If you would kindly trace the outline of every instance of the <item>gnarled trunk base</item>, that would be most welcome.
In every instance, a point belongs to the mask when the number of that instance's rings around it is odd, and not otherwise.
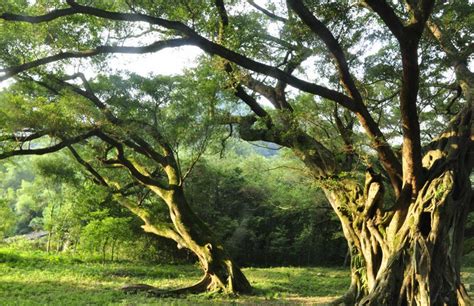
[[[206,292],[210,292],[227,293],[232,294],[237,292],[242,293],[251,293],[251,287],[247,280],[240,270],[241,269],[236,269],[229,266],[230,269],[225,271],[225,275],[228,275],[227,279],[224,279],[222,274],[211,273],[207,272],[198,282],[190,286],[176,289],[166,290],[144,284],[130,284],[124,286],[120,289],[127,293],[132,293],[145,292],[150,295],[159,297],[172,296],[187,294],[196,294]]]
[[[473,164],[472,119],[473,105],[469,104],[451,123],[446,132],[428,146],[423,161],[424,175],[422,188],[415,193],[409,188],[410,193],[397,199],[396,204],[384,205],[385,198],[382,178],[371,169],[367,169],[365,187],[361,186],[354,180],[326,187],[325,192],[339,218],[352,255],[351,269],[352,279],[350,292],[338,301],[349,304],[366,305],[470,305],[470,300],[462,283],[460,273],[463,250],[464,231],[467,215],[471,208],[473,196],[470,177]]]
[[[172,221],[172,225],[164,225],[154,219],[151,213],[133,203],[122,201],[122,205],[126,207],[140,217],[145,223],[142,227],[145,231],[151,233],[174,240],[177,244],[179,248],[186,248],[196,255],[205,276],[197,283],[189,287],[172,290],[163,290],[142,284],[125,286],[123,289],[127,292],[145,291],[158,296],[183,294],[187,293],[214,292],[220,292],[228,294],[241,293],[250,293],[252,288],[245,276],[240,269],[233,261],[222,244],[217,239],[211,230],[194,212],[188,204],[185,197],[181,186],[175,186],[174,190],[168,192],[163,198],[168,206],[170,215]]]

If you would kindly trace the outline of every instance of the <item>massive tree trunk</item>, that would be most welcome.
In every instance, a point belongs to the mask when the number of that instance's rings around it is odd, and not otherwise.
[[[326,175],[334,170],[334,164],[330,157],[324,155],[325,151],[319,149],[318,143],[313,141],[301,132],[295,132],[284,141],[272,136],[263,135],[257,130],[253,130],[251,124],[240,123],[240,135],[249,140],[261,139],[276,142],[291,148],[318,180],[339,219],[351,253],[351,285],[347,294],[336,302],[365,305],[409,305],[468,304],[469,300],[460,278],[460,269],[465,223],[472,201],[472,191],[470,175],[474,160],[472,136],[472,99],[468,99],[467,105],[450,124],[448,128],[441,136],[426,147],[423,160],[423,183],[419,191],[411,197],[401,197],[397,200],[385,194],[385,185],[382,177],[371,169],[367,169],[364,187],[357,178],[340,178],[336,175]]]
[[[174,291],[163,292],[166,294],[171,293],[196,293],[206,291],[215,291],[227,293],[251,293],[251,286],[247,279],[238,266],[232,259],[222,244],[216,237],[209,227],[197,216],[189,205],[185,197],[182,187],[175,185],[172,189],[164,194],[162,190],[157,192],[167,204],[173,225],[169,226],[163,225],[162,221],[158,221],[146,210],[129,201],[121,198],[120,202],[134,213],[140,217],[145,223],[142,227],[147,232],[153,233],[160,236],[170,238],[176,242],[179,248],[186,248],[196,255],[199,261],[204,274],[203,278],[196,284],[186,288],[182,288]],[[153,186],[149,187],[154,190]]]
[[[419,192],[410,199],[406,199],[404,203],[384,203],[384,189],[380,178],[370,170],[366,173],[366,183],[364,189],[353,182],[341,182],[325,188],[326,195],[339,218],[352,255],[351,268],[352,281],[348,294],[340,301],[349,304],[372,305],[469,305],[469,298],[461,281],[460,272],[465,223],[472,201],[472,191],[470,176],[473,162],[472,123],[472,106],[469,106],[452,122],[449,129],[427,147],[423,162],[426,180]]]

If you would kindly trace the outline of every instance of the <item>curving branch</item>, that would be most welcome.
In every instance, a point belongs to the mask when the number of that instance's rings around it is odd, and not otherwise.
[[[181,43],[178,45],[195,45],[210,54],[219,56],[237,64],[243,68],[275,78],[301,90],[311,93],[336,102],[349,109],[355,111],[356,109],[353,99],[342,93],[317,84],[305,81],[275,67],[265,64],[256,61],[211,41],[202,36],[183,23],[176,21],[172,21],[143,14],[133,13],[121,13],[104,10],[88,6],[80,5],[70,0],[69,3],[73,9],[67,11],[61,10],[60,15],[54,11],[41,16],[28,16],[9,14],[3,14],[0,19],[8,18],[9,21],[17,21],[33,23],[37,23],[49,21],[62,17],[77,14],[83,14],[112,20],[130,22],[145,22],[163,27],[170,30],[173,30],[182,35],[186,36],[186,38],[178,39]],[[70,52],[66,56],[61,54],[31,62],[35,64],[28,63],[21,65],[23,71],[42,65],[68,58],[94,56],[95,54],[86,55],[82,53]],[[0,82],[18,73],[0,77]],[[128,52],[133,53],[133,49],[129,49]],[[18,67],[8,68],[11,70]]]
[[[270,118],[268,114],[259,104],[256,100],[256,99],[249,95],[244,89],[241,85],[237,85],[235,95],[239,98],[246,104],[247,104],[256,115],[262,118]]]
[[[277,15],[273,13],[265,8],[255,3],[255,1],[251,0],[247,0],[247,1],[250,5],[256,9],[261,12],[268,17],[277,21],[284,23],[288,22],[288,19],[285,18]]]
[[[156,52],[168,48],[183,46],[191,44],[192,40],[183,38],[179,39],[174,39],[158,41],[146,46],[100,46],[94,49],[79,51],[75,51],[63,52],[19,65],[0,69],[3,74],[0,77],[0,82],[8,79],[22,72],[48,64],[68,59],[81,58],[86,58],[104,54],[142,54]]]
[[[118,164],[123,166],[128,169],[131,175],[141,183],[145,185],[152,186],[156,188],[163,194],[169,189],[159,181],[147,174],[143,173],[141,169],[138,169],[136,165],[125,156],[125,152],[123,144],[112,137],[108,135],[102,131],[98,130],[97,133],[97,137],[98,137],[105,142],[113,146],[118,152],[117,156],[117,160],[109,161],[104,160],[103,162],[108,163]]]
[[[403,40],[404,32],[404,26],[402,22],[393,9],[385,0],[365,0],[364,2],[378,15],[387,26],[392,33],[397,39],[399,41]]]
[[[98,136],[98,130],[93,130],[86,133],[73,137],[64,139],[56,144],[47,147],[32,149],[22,149],[22,148],[10,151],[0,153],[0,160],[8,158],[13,156],[32,155],[42,155],[50,153],[56,152],[73,144],[78,143],[94,136]],[[34,139],[38,139],[38,137]]]
[[[401,192],[402,178],[402,167],[399,161],[378,125],[373,118],[366,106],[351,74],[343,49],[337,40],[326,26],[311,13],[301,0],[288,0],[289,6],[312,31],[322,40],[333,57],[336,63],[341,82],[352,99],[357,108],[353,111],[357,116],[359,120],[372,142],[373,146],[377,152],[383,166],[390,178],[393,187],[397,195]]]
[[[94,182],[99,185],[106,187],[110,187],[106,180],[99,174],[97,170],[95,170],[93,166],[82,158],[79,154],[74,148],[73,145],[68,145],[67,147],[71,153],[78,163],[82,165],[89,173],[91,173],[94,178]]]
[[[288,0],[289,6],[312,31],[322,40],[335,60],[342,83],[351,96],[360,108],[363,106],[362,97],[351,75],[349,68],[343,49],[337,40],[326,26],[310,12],[310,10],[305,6],[301,0]]]
[[[47,22],[63,17],[70,16],[76,14],[76,9],[72,7],[68,7],[70,8],[60,9],[54,10],[46,14],[38,16],[28,16],[8,13],[4,13],[0,15],[0,19],[8,21],[18,21],[30,23],[34,24]]]

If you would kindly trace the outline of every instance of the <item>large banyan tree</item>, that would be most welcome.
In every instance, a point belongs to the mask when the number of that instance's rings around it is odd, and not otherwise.
[[[450,1],[418,0],[395,1],[377,0],[345,1],[231,1],[43,1],[29,2],[7,1],[0,5],[2,64],[0,81],[10,78],[40,80],[51,73],[60,79],[65,65],[90,59],[88,66],[104,68],[107,56],[122,53],[151,53],[165,49],[191,45],[199,48],[210,57],[202,57],[199,68],[217,77],[221,92],[231,93],[240,100],[232,111],[216,108],[215,121],[237,127],[239,136],[244,140],[272,142],[291,149],[305,164],[317,183],[324,191],[341,224],[351,255],[351,287],[341,301],[350,304],[387,305],[467,304],[469,299],[459,277],[464,227],[472,201],[471,173],[473,162],[472,122],[474,74],[468,69],[472,51],[472,8],[468,0]]]

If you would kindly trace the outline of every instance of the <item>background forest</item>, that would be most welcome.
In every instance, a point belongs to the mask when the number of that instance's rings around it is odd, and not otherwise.
[[[245,266],[279,266],[284,265],[301,266],[342,265],[346,257],[347,248],[336,220],[331,215],[325,198],[313,185],[299,162],[277,147],[267,148],[234,141],[226,147],[225,157],[208,154],[200,159],[187,182],[187,195],[192,206],[219,236],[237,262]],[[107,193],[84,176],[82,169],[64,152],[41,157],[23,157],[10,160],[0,166],[1,217],[0,232],[4,238],[14,236],[7,241],[22,248],[48,250],[52,253],[64,253],[96,258],[100,260],[136,260],[159,263],[185,262],[191,263],[197,260],[185,250],[178,250],[175,243],[153,235],[143,233],[140,220],[108,197]],[[37,236],[29,234],[37,231]],[[145,192],[142,197],[148,196]]]

